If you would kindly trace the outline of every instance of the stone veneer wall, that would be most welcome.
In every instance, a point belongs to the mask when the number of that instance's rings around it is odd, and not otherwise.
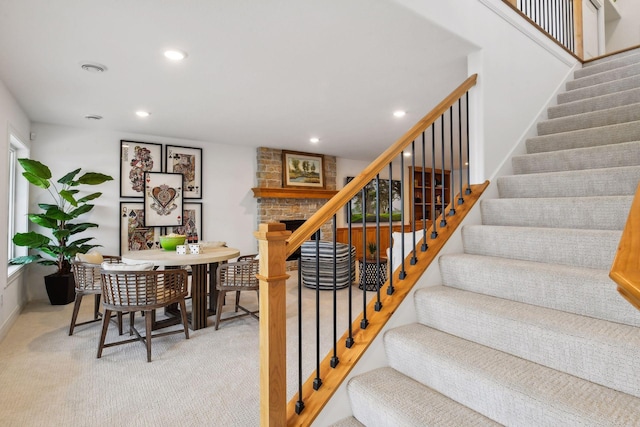
[[[257,202],[258,210],[257,220],[258,224],[284,220],[307,219],[328,201],[325,199],[258,198]],[[257,152],[257,188],[282,188],[282,150],[263,147],[258,147]],[[325,189],[336,190],[336,158],[332,156],[324,156],[324,167]],[[332,240],[333,236],[331,224],[327,223],[321,227],[321,239],[326,240]]]

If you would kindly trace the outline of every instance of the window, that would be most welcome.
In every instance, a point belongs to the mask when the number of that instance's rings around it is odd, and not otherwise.
[[[9,140],[10,140],[8,156],[8,203],[8,258],[10,259],[17,256],[26,255],[26,248],[17,247],[13,244],[12,239],[13,235],[17,232],[26,232],[28,225],[27,221],[28,193],[28,183],[23,179],[19,179],[21,173],[21,169],[17,160],[18,158],[27,157],[29,153],[26,147],[14,134],[10,134]]]

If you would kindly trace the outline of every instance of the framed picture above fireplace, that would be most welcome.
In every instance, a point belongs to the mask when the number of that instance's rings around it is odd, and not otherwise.
[[[283,187],[300,187],[325,188],[324,169],[324,156],[317,154],[288,151],[282,150]]]

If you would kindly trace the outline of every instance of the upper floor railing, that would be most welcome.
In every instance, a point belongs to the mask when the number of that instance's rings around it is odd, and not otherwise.
[[[280,223],[261,224],[257,232],[260,254],[260,348],[261,426],[310,425],[413,286],[487,185],[470,185],[469,90],[476,84],[477,76],[473,74],[305,222],[292,234]],[[287,309],[287,280],[286,261],[301,246],[296,289],[297,307]],[[295,321],[287,325],[292,310],[296,310]],[[320,230],[332,230],[324,240]]]
[[[532,24],[538,28],[545,34],[581,61],[584,59],[582,0],[503,0],[527,20]]]

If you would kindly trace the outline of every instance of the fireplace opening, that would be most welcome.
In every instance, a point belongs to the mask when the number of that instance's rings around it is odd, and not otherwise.
[[[294,232],[307,220],[303,219],[297,219],[295,220],[279,220],[278,222],[285,224],[285,229]],[[287,261],[299,260],[301,253],[301,248],[298,248],[294,253],[287,258]],[[311,236],[311,240],[316,240],[316,232]]]

